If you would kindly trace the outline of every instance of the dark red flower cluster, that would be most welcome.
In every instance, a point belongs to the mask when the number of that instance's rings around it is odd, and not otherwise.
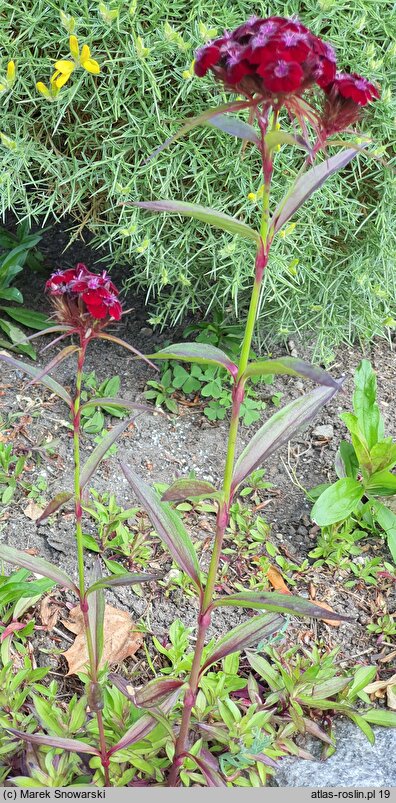
[[[78,263],[75,268],[55,272],[46,283],[46,290],[52,297],[64,297],[68,302],[77,303],[81,308],[81,303],[86,310],[93,318],[102,320],[108,317],[118,321],[121,317],[122,308],[118,298],[119,292],[105,271],[100,275],[91,273],[83,263]]]
[[[377,88],[367,80],[355,74],[337,73],[336,56],[332,46],[314,34],[296,19],[273,17],[265,19],[252,17],[246,23],[199,49],[196,54],[195,73],[200,77],[210,71],[229,88],[252,99],[261,99],[277,107],[284,104],[298,116],[296,103],[305,90],[316,85],[326,94],[327,111],[330,102],[336,102],[336,112],[346,102],[348,114],[341,116],[338,126],[332,130],[341,130],[340,125],[347,117],[350,123],[358,118],[360,108],[379,95]],[[337,116],[333,113],[334,122]]]
[[[377,87],[366,79],[355,73],[352,74],[338,73],[334,81],[325,88],[326,99],[323,116],[323,126],[327,135],[344,130],[355,122],[359,115],[360,109],[372,100],[379,98],[380,94]]]
[[[264,96],[301,92],[315,83],[324,88],[336,77],[336,56],[331,46],[316,36],[297,20],[278,17],[263,19],[252,17],[244,25],[201,48],[196,54],[195,71],[198,76],[203,76],[210,68],[217,77],[229,86],[238,86],[238,90],[245,89],[248,94],[260,93]]]

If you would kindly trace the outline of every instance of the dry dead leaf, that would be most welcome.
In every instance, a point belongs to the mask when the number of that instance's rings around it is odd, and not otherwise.
[[[319,601],[315,598],[315,605],[324,609],[332,613],[334,613],[333,609],[327,603]],[[322,621],[329,625],[329,626],[338,627],[340,626],[341,622],[337,620],[333,620],[329,618],[330,619],[323,619]]]
[[[267,577],[270,583],[275,590],[281,593],[290,595],[291,591],[287,587],[280,572],[271,564],[267,572]]]
[[[395,674],[386,680],[381,680],[370,683],[363,689],[367,694],[371,694],[378,698],[382,698],[387,697],[387,705],[392,710],[396,710],[396,674]]]
[[[128,612],[106,605],[104,616],[104,648],[101,665],[105,663],[114,664],[120,662],[129,656],[133,656],[143,643],[142,635],[134,630],[134,624]],[[77,606],[70,611],[70,619],[61,622],[67,629],[76,634],[76,638],[73,645],[63,654],[69,665],[68,675],[75,674],[84,669],[88,661],[81,608]]]
[[[44,509],[38,505],[32,500],[30,500],[27,506],[23,511],[25,516],[35,522],[42,514]]]
[[[46,627],[47,630],[52,630],[59,620],[61,618],[64,606],[49,594],[42,599],[40,606],[40,616],[42,624]]]

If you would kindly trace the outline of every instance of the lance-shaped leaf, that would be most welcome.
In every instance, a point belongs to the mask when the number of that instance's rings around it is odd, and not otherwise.
[[[73,492],[66,491],[62,491],[57,494],[48,504],[42,513],[36,521],[36,525],[38,525],[47,518],[54,513],[63,505],[69,501],[73,496]]]
[[[232,484],[233,492],[246,477],[274,452],[286,443],[296,432],[313,418],[322,406],[332,398],[341,384],[336,388],[330,387],[320,387],[290,403],[273,415],[257,432],[239,457],[235,466]]]
[[[311,153],[311,146],[300,136],[294,136],[291,134],[284,131],[277,130],[268,132],[265,137],[265,142],[268,148],[272,150],[279,145],[288,144],[304,150]]]
[[[42,575],[51,579],[61,586],[70,589],[78,595],[78,591],[77,587],[71,578],[62,570],[53,564],[43,559],[26,553],[4,544],[0,544],[0,559],[17,566],[25,568],[33,573]]]
[[[283,627],[285,621],[283,617],[279,615],[270,615],[265,614],[255,616],[232,629],[218,641],[214,649],[207,657],[200,673],[206,670],[210,666],[230,654],[246,648],[255,645],[262,640],[272,635]]]
[[[154,158],[161,152],[195,127],[202,125],[206,125],[210,119],[229,111],[236,111],[248,108],[254,105],[252,101],[236,101],[225,103],[218,107],[209,109],[194,117],[186,120],[184,124],[175,134],[168,138],[152,152],[148,158],[142,164],[146,164]]]
[[[102,332],[97,335],[98,338],[109,341],[121,346],[131,352],[140,359],[141,359],[148,364],[155,370],[158,371],[158,368],[144,355],[138,350],[128,343],[122,339],[108,333]]]
[[[32,335],[25,337],[19,342],[14,344],[16,346],[30,341],[50,334],[62,332],[67,334],[68,333],[72,334],[76,331],[74,328],[66,325],[58,325],[56,326],[52,326],[45,329],[41,329],[37,332]]]
[[[120,464],[127,479],[139,501],[144,507],[158,535],[165,544],[176,562],[193,581],[197,588],[201,589],[200,571],[197,556],[193,544],[178,515],[167,502],[161,502],[159,495],[146,483],[124,464]]]
[[[98,749],[82,741],[73,739],[59,737],[57,736],[51,737],[39,734],[32,734],[20,731],[9,726],[5,729],[22,740],[26,741],[34,745],[42,745],[65,750],[77,753],[85,753],[95,755],[101,755]]]
[[[298,616],[307,616],[318,619],[329,619],[329,613],[319,606],[304,597],[283,594],[275,592],[264,592],[244,591],[214,599],[213,607],[225,607],[229,606],[256,609],[265,609],[269,611],[282,612]],[[351,617],[342,614],[332,613],[330,618],[340,621],[351,621]]]
[[[121,739],[113,746],[108,750],[108,757],[117,752],[126,748],[144,739],[158,724],[157,719],[150,713],[142,717],[129,728]],[[166,701],[159,705],[157,710],[163,714],[169,713],[172,709],[180,694],[181,685]]]
[[[141,404],[131,400],[115,397],[94,397],[81,405],[80,410],[86,409],[90,407],[105,407],[103,408],[113,407],[117,409],[135,409],[140,410],[143,412],[148,412],[152,413],[152,406]]]
[[[93,583],[90,589],[90,595],[88,607],[88,616],[89,626],[92,638],[93,646],[95,667],[98,669],[103,654],[104,632],[104,623],[105,603],[104,590],[100,583],[102,579],[102,575],[100,559],[99,558],[94,562],[93,573]]]
[[[112,445],[128,427],[133,419],[129,418],[121,422],[112,428],[95,448],[87,460],[81,472],[80,479],[80,485],[82,489],[85,486],[92,476],[104,456]]]
[[[7,363],[16,369],[25,373],[34,378],[39,374],[41,369],[35,367],[18,360],[4,351],[0,351],[0,359]],[[42,384],[65,401],[70,408],[72,407],[72,401],[71,397],[64,387],[48,376],[45,376],[40,380]]]
[[[372,500],[374,508],[374,514],[377,521],[386,534],[388,546],[392,556],[393,561],[396,563],[396,515],[392,510],[377,500]]]
[[[94,582],[86,591],[87,596],[100,589],[135,585],[153,581],[160,579],[164,576],[162,573],[154,573],[150,574],[146,573],[131,573],[127,572],[123,574],[102,577]]]
[[[364,486],[359,482],[349,477],[340,479],[328,488],[319,496],[312,509],[311,514],[313,521],[321,527],[330,525],[342,521],[350,516],[356,509],[360,501],[364,494]]]
[[[206,761],[201,756],[197,756],[187,753],[186,755],[188,758],[193,760],[201,771],[207,783],[208,787],[226,787],[226,784],[221,777],[218,771],[212,767],[212,762]]]
[[[266,375],[280,375],[301,376],[311,380],[321,385],[339,389],[339,382],[332,377],[328,372],[318,366],[314,366],[297,358],[289,357],[284,357],[278,359],[254,362],[249,364],[246,369],[243,376],[248,377]]]
[[[28,387],[34,384],[39,382],[51,372],[55,368],[71,355],[78,351],[79,351],[79,347],[75,345],[69,345],[63,349],[43,368],[40,370],[39,368],[37,375],[31,379],[27,386]]]
[[[219,495],[220,492],[209,482],[205,481],[189,479],[179,479],[174,482],[165,492],[161,497],[161,501],[172,501],[179,502],[188,499],[193,499],[201,497],[207,498]]]
[[[209,118],[207,125],[215,127],[219,129],[223,132],[246,141],[259,145],[261,144],[260,137],[253,126],[231,115],[225,114],[218,114]]]
[[[167,360],[174,359],[186,362],[209,365],[217,365],[227,370],[234,378],[238,372],[238,368],[226,354],[221,350],[209,344],[197,343],[178,343],[166,347],[154,354],[149,355],[150,359]]]
[[[344,167],[355,157],[358,152],[357,148],[350,148],[340,152],[312,168],[298,179],[285,201],[281,201],[274,213],[271,222],[271,229],[276,233],[295,213],[312,194],[323,185],[326,180],[335,173]]]
[[[149,708],[156,706],[164,702],[167,698],[184,685],[184,681],[177,678],[167,677],[163,678],[159,677],[150,681],[141,689],[135,689],[128,680],[118,674],[110,673],[109,679],[119,690],[123,694],[138,707]]]
[[[260,246],[261,240],[259,232],[253,229],[246,224],[226,214],[211,208],[187,202],[166,199],[156,201],[132,202],[131,205],[151,211],[156,212],[166,212],[196,219],[234,235],[238,235],[253,242]]]

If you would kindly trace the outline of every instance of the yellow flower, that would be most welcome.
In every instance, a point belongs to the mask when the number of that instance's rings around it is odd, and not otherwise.
[[[47,100],[52,101],[56,98],[59,93],[60,89],[57,85],[56,80],[57,72],[50,78],[50,89],[44,83],[40,81],[36,83],[36,88]]]
[[[194,70],[195,58],[191,63],[189,68],[183,71],[182,74],[182,78],[186,80],[191,80],[194,76]]]
[[[15,62],[12,60],[8,62],[7,68],[6,77],[3,82],[0,83],[0,93],[10,90],[15,82],[16,72],[15,66]]]
[[[81,51],[80,64],[87,72],[97,75],[100,73],[100,67],[97,61],[91,58],[90,49],[88,45],[84,44]]]

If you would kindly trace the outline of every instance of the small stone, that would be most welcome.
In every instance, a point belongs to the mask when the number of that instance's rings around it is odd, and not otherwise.
[[[308,529],[304,526],[300,525],[297,530],[297,534],[301,536],[306,537],[308,534]]]
[[[334,436],[334,430],[333,425],[330,424],[326,425],[320,425],[316,427],[313,431],[313,437],[319,440],[332,440]]]
[[[142,327],[139,333],[145,336],[149,336],[153,334],[153,329],[152,329],[148,327]]]

